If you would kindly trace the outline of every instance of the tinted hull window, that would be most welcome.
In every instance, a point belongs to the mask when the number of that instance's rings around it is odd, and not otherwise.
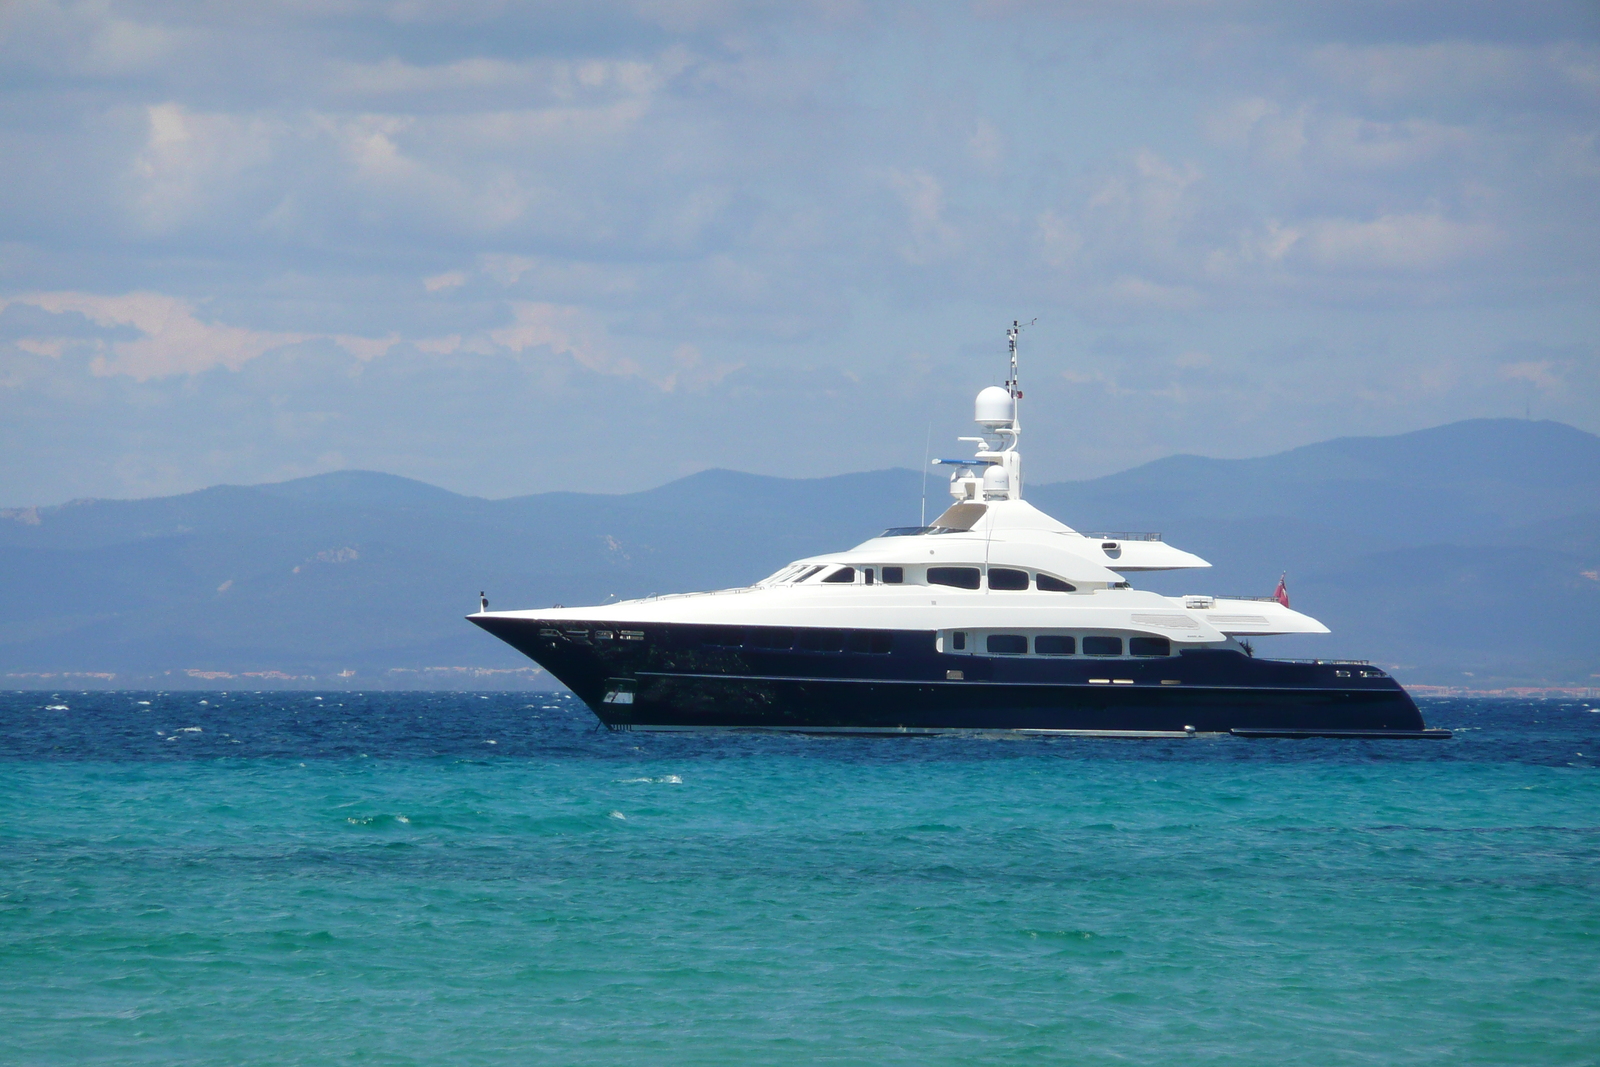
[[[1130,654],[1134,656],[1171,656],[1170,641],[1165,638],[1143,637],[1134,637],[1129,640]]]
[[[1075,640],[1072,636],[1049,635],[1041,635],[1035,638],[1035,653],[1043,655],[1070,655],[1075,654]]]
[[[840,652],[844,646],[844,632],[837,630],[802,630],[799,634],[798,646],[801,650],[824,652]]]
[[[1122,639],[1117,637],[1093,636],[1085,636],[1082,643],[1084,654],[1092,656],[1121,656],[1123,650]]]
[[[1001,634],[992,634],[987,636],[986,643],[987,650],[990,654],[1011,655],[1022,655],[1027,653],[1027,637],[1023,635]]]
[[[1075,592],[1076,587],[1064,581],[1046,574],[1041,573],[1036,576],[1037,590],[1046,591]]]
[[[787,629],[757,629],[751,631],[746,642],[752,647],[766,649],[787,649],[792,648],[794,641],[794,632]]]

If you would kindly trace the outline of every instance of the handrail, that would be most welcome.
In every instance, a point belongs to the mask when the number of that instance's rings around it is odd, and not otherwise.
[[[1348,665],[1371,666],[1373,661],[1361,659],[1314,659],[1292,658],[1262,657],[1263,662],[1293,663],[1331,665]]]
[[[1120,531],[1085,532],[1079,531],[1085,538],[1106,540],[1158,542],[1163,541],[1163,533],[1157,532]]]

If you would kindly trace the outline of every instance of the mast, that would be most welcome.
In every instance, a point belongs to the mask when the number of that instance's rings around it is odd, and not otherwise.
[[[1014,405],[1013,427],[1020,434],[1020,406],[1015,403],[1023,397],[1019,385],[1018,358],[1018,337],[1023,326],[1016,319],[1007,330],[1010,366],[1010,375],[1004,385],[1013,400]],[[1030,320],[1029,327],[1038,320]]]
[[[1009,375],[1003,386],[989,386],[979,392],[975,404],[975,419],[985,433],[980,437],[963,437],[958,440],[976,443],[976,455],[972,461],[934,460],[939,463],[958,467],[951,480],[951,494],[959,501],[972,503],[1022,499],[1021,457],[1018,451],[1020,432],[1017,403],[1023,395],[1019,385],[1018,340],[1021,331],[1034,323],[1036,319],[1024,324],[1015,319],[1006,331],[1009,353]]]

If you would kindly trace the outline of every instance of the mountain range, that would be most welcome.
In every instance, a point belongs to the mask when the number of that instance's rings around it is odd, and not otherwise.
[[[61,685],[444,687],[543,685],[524,659],[463,621],[484,589],[495,607],[530,607],[748,584],[797,557],[853,545],[888,527],[916,523],[924,481],[918,472],[894,469],[815,479],[786,479],[712,469],[648,491],[617,495],[560,492],[489,501],[380,472],[344,471],[265,485],[216,487],[177,496],[139,500],[90,500],[0,511],[0,683],[21,688]],[[1177,455],[1099,479],[1026,486],[1025,498],[1081,531],[1161,530],[1168,540],[1213,562],[1211,570],[1130,575],[1135,584],[1165,592],[1266,595],[1285,572],[1294,605],[1330,625],[1331,636],[1263,639],[1260,655],[1372,658],[1412,684],[1485,686],[1595,683],[1600,676],[1600,437],[1555,422],[1472,420],[1402,435],[1331,440],[1266,457],[1234,461]],[[941,477],[928,478],[928,515],[946,502]]]

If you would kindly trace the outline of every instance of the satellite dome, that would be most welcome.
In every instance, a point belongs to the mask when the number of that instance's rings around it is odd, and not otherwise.
[[[1004,466],[996,464],[986,467],[983,476],[983,491],[985,499],[1005,499],[1009,498],[1010,482],[1009,474]]]
[[[1011,425],[1015,418],[1015,402],[1009,390],[998,386],[991,386],[982,390],[977,396],[975,404],[975,421],[990,429]]]

